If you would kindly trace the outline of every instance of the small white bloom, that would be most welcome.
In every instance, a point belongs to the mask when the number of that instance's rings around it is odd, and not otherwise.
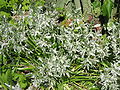
[[[100,27],[101,25],[100,24],[96,24],[96,25],[93,26],[95,27]]]

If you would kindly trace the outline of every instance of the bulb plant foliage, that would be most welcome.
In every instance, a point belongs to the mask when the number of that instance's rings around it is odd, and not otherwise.
[[[25,16],[23,11],[18,12],[21,14],[19,18],[12,20],[15,22],[7,22],[5,18],[2,21],[0,28],[0,55],[6,59],[1,59],[2,67],[9,64],[11,68],[13,73],[25,75],[26,68],[27,70],[27,75],[30,75],[29,79],[32,84],[27,84],[25,88],[29,85],[32,85],[38,88],[39,87],[57,88],[60,89],[58,85],[64,82],[63,89],[68,88],[73,88],[72,85],[78,84],[77,88],[82,89],[84,85],[79,85],[82,84],[83,79],[84,83],[89,82],[93,85],[85,85],[84,89],[90,89],[98,87],[104,90],[118,90],[119,86],[120,67],[119,63],[120,57],[120,34],[119,36],[120,30],[120,25],[116,23],[110,22],[108,24],[109,36],[105,35],[101,35],[100,33],[94,32],[92,30],[92,26],[87,24],[83,22],[83,18],[79,14],[69,15],[68,18],[73,18],[73,20],[70,25],[71,26],[65,27],[64,25],[60,25],[57,20],[59,13],[55,10],[43,12],[42,7],[38,7],[37,9],[29,9],[29,15]],[[25,66],[21,68],[20,65]],[[14,79],[15,82],[18,79]],[[0,84],[4,84],[1,81]],[[16,86],[13,83],[12,86]],[[67,78],[68,79],[64,79],[64,77]],[[12,77],[14,78],[14,74]],[[16,82],[18,83],[20,84],[20,82]]]

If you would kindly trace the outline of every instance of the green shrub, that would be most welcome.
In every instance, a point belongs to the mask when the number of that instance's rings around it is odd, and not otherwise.
[[[51,11],[47,11],[43,13],[42,7],[38,7],[37,9],[30,9],[27,16],[21,15],[25,12],[18,12],[21,14],[18,19],[14,20],[14,24],[12,23],[8,23],[5,18],[0,26],[0,54],[6,57],[2,63],[2,67],[9,64],[15,72],[14,73],[18,74],[18,72],[23,73],[22,75],[26,75],[24,71],[27,70],[30,75],[29,79],[31,79],[31,83],[35,86],[40,88],[44,87],[60,89],[61,88],[66,89],[64,88],[83,89],[90,89],[90,90],[94,89],[98,90],[102,88],[107,90],[107,89],[111,90],[111,87],[107,86],[110,85],[106,82],[107,78],[105,78],[107,74],[111,73],[103,70],[106,68],[111,70],[112,66],[114,65],[113,70],[116,76],[112,72],[111,76],[115,77],[115,80],[109,84],[113,84],[117,85],[113,88],[118,89],[117,80],[120,78],[116,75],[120,75],[119,68],[119,64],[114,63],[120,61],[120,39],[119,32],[120,25],[112,22],[108,23],[109,36],[101,34],[97,32],[93,32],[93,26],[89,25],[85,23],[80,24],[79,22],[84,20],[80,15],[72,16],[68,16],[68,18],[72,18],[74,19],[69,27],[65,27],[57,23],[58,13],[56,10]],[[27,80],[23,77],[23,83]],[[26,83],[24,88],[26,88],[28,83]],[[19,65],[23,65],[25,67],[20,67]],[[19,78],[24,76],[18,75]],[[16,77],[13,81],[17,81]],[[102,84],[99,82],[104,82]],[[118,69],[117,66],[118,65]]]

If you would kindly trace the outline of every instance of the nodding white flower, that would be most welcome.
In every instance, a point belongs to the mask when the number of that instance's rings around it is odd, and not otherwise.
[[[101,24],[95,24],[94,27],[101,27]]]
[[[81,26],[79,26],[74,29],[81,29]]]
[[[5,46],[9,44],[10,43],[3,43],[1,46],[1,51],[4,47]]]

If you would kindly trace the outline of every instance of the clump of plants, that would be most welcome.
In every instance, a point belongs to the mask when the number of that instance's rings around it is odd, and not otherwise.
[[[42,6],[35,9],[30,9],[27,16],[23,15],[26,12],[20,11],[19,18],[14,18],[12,23],[6,21],[6,18],[3,19],[0,26],[0,58],[1,68],[0,70],[1,74],[0,83],[1,86],[7,89],[9,88],[13,89],[20,88],[26,89],[32,87],[43,89],[59,89],[63,90],[70,89],[81,89],[81,90],[85,89],[92,90],[94,89],[99,90],[99,89],[108,90],[106,89],[112,90],[112,87],[108,85],[113,85],[116,90],[120,87],[119,84],[119,78],[120,74],[119,70],[120,68],[119,64],[120,56],[120,39],[119,30],[120,26],[119,24],[111,22],[108,23],[108,29],[109,35],[103,34],[102,36],[101,32],[93,32],[93,26],[87,23],[83,22],[84,21],[82,16],[78,14],[74,14],[74,16],[71,15],[67,16],[66,14],[66,18],[72,18],[72,20],[68,26],[58,23],[57,19],[59,14],[59,12],[55,10],[47,11],[44,12]],[[109,77],[113,77],[110,80]]]

